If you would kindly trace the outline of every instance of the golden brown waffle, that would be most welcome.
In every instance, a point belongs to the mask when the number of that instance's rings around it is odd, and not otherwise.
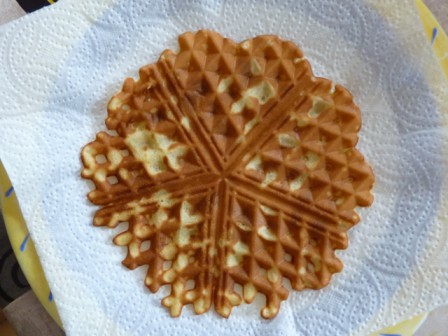
[[[294,290],[322,288],[328,284],[333,273],[340,272],[343,266],[335,255],[335,250],[347,248],[347,231],[360,220],[354,207],[371,205],[373,199],[371,193],[374,178],[371,169],[355,148],[361,123],[360,113],[348,90],[326,79],[314,77],[309,64],[298,47],[275,36],[260,36],[238,44],[214,32],[200,31],[179,36],[180,51],[176,53],[170,50],[164,51],[158,62],[141,68],[138,80],[126,79],[122,90],[112,98],[108,106],[107,128],[118,134],[98,133],[96,140],[85,146],[82,152],[83,169],[82,176],[93,181],[97,187],[87,195],[91,202],[101,206],[94,216],[94,225],[114,228],[121,223],[129,223],[129,228],[114,238],[115,244],[129,248],[123,264],[132,269],[144,265],[149,266],[145,281],[148,288],[154,293],[163,285],[171,285],[171,294],[163,299],[162,304],[169,308],[172,316],[179,316],[184,305],[192,304],[196,313],[204,313],[214,304],[216,311],[227,318],[232,309],[243,301],[251,303],[258,292],[266,296],[266,304],[261,311],[263,318],[272,318],[278,313],[281,301],[288,297],[287,278]]]

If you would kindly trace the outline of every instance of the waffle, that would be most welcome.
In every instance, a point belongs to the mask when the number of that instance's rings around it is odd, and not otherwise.
[[[372,204],[373,173],[360,152],[355,149],[361,124],[360,112],[351,95],[345,88],[326,79],[314,77],[309,63],[297,46],[276,36],[259,36],[238,44],[214,32],[203,30],[195,33],[185,33],[179,37],[180,52],[164,51],[157,63],[141,67],[138,80],[127,78],[121,91],[112,97],[108,105],[107,128],[115,132],[102,132],[82,149],[83,177],[94,182],[96,188],[88,194],[89,200],[100,207],[93,218],[94,226],[129,227],[114,238],[114,244],[127,247],[127,255],[122,264],[131,269],[148,264],[145,283],[151,292],[157,292],[161,286],[170,285],[171,293],[161,301],[173,317],[180,316],[183,306],[191,304],[198,315],[208,311],[213,304],[219,314],[228,318],[233,307],[252,302],[258,293],[266,297],[261,316],[267,320],[277,315],[282,301],[287,299],[290,290],[319,289],[327,285],[332,275],[344,267],[334,251],[348,247],[347,231],[360,220],[355,208]]]

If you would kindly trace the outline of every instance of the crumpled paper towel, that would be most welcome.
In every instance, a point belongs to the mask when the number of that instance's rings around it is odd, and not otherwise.
[[[0,156],[10,175],[68,335],[186,335],[362,335],[448,302],[448,226],[446,113],[448,109],[447,84],[424,35],[413,0],[400,1],[352,0],[257,1],[207,0],[155,0],[113,1],[66,0],[0,29]],[[160,303],[167,290],[152,295],[143,285],[145,269],[129,271],[120,264],[126,250],[112,245],[113,230],[92,227],[94,208],[85,198],[90,186],[80,178],[80,149],[104,127],[107,101],[127,76],[135,76],[139,67],[156,60],[162,49],[176,47],[176,38],[181,32],[210,28],[236,40],[270,32],[300,44],[318,76],[327,77],[350,88],[363,114],[363,127],[359,147],[373,167],[377,178],[374,206],[361,210],[362,222],[351,231],[349,249],[338,253],[345,265],[343,272],[335,276],[328,287],[319,291],[292,292],[275,319],[267,322],[259,317],[257,304],[237,307],[227,321],[212,311],[196,317],[187,306],[179,319],[172,319]]]

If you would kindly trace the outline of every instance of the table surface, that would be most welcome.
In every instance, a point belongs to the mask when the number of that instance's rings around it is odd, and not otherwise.
[[[447,0],[424,0],[425,3],[437,19],[446,32],[448,32],[448,4]]]

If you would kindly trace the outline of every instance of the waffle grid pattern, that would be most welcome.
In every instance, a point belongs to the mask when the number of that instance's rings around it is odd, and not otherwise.
[[[253,301],[258,292],[267,298],[261,314],[265,319],[276,316],[291,287],[296,290],[323,288],[328,284],[332,275],[344,267],[333,252],[347,247],[347,230],[360,221],[354,209],[358,206],[369,206],[373,200],[371,191],[374,180],[372,172],[361,153],[355,149],[361,124],[360,112],[348,90],[328,80],[314,77],[309,64],[296,46],[275,36],[260,36],[238,44],[214,32],[200,31],[179,36],[180,52],[165,51],[157,63],[142,67],[138,80],[126,79],[122,90],[110,100],[106,125],[112,133],[100,132],[95,140],[84,147],[81,155],[84,167],[82,176],[93,181],[96,187],[88,195],[91,202],[101,206],[94,218],[94,225],[113,227],[129,225],[127,229],[115,237],[114,244],[128,247],[128,255],[122,263],[130,269],[149,264],[145,284],[153,293],[166,284],[171,286],[171,293],[161,301],[173,316],[179,316],[184,305],[192,304],[196,314],[205,313],[212,305],[221,316],[228,317],[233,307]]]

